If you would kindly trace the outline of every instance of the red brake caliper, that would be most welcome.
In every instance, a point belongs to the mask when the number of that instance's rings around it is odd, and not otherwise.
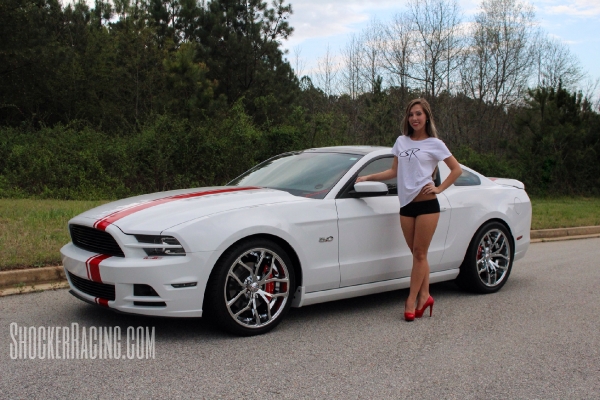
[[[274,282],[270,282],[265,284],[265,292],[272,294],[274,293],[274,287],[275,283]],[[269,269],[269,265],[265,265],[263,272],[264,275]],[[271,272],[267,278],[267,279],[271,279],[273,276],[273,274]]]

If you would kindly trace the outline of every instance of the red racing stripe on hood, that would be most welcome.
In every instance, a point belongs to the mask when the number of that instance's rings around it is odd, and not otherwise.
[[[137,212],[148,208],[174,201],[184,199],[204,196],[224,193],[249,190],[260,189],[259,187],[238,187],[240,188],[221,189],[190,193],[166,197],[166,198],[152,200],[144,203],[134,205],[128,208],[114,212],[100,219],[94,223],[94,228],[105,231],[106,227],[120,219]]]

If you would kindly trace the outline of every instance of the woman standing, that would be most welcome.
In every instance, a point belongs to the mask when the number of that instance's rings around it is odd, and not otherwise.
[[[367,181],[382,181],[397,177],[398,194],[400,202],[400,222],[404,237],[413,255],[413,263],[410,282],[410,292],[405,304],[404,320],[410,321],[421,317],[429,306],[431,317],[434,300],[429,293],[429,276],[430,270],[427,258],[428,249],[439,220],[440,207],[436,195],[444,191],[461,175],[462,171],[459,164],[442,141],[437,138],[437,132],[429,103],[423,98],[413,100],[408,104],[402,124],[403,135],[399,136],[392,150],[394,160],[391,170],[358,178],[356,182]],[[441,185],[436,187],[433,181],[433,175],[438,162],[444,160],[451,172]]]

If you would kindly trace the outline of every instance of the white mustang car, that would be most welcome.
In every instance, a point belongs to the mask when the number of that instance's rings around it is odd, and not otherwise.
[[[283,154],[267,160],[224,186],[181,190],[137,196],[97,207],[70,220],[69,228],[72,241],[61,249],[63,262],[73,295],[84,301],[127,313],[176,317],[209,317],[225,330],[242,335],[266,333],[282,320],[289,308],[409,287],[412,256],[402,234],[399,222],[399,205],[395,181],[354,183],[357,177],[389,169],[394,161],[389,147],[348,146],[314,149]],[[441,208],[440,219],[429,250],[432,283],[454,279],[467,290],[483,293],[496,292],[506,283],[514,261],[524,257],[530,242],[531,205],[522,183],[516,180],[487,178],[463,166],[463,175],[438,197]],[[442,181],[450,171],[442,161],[436,181]]]

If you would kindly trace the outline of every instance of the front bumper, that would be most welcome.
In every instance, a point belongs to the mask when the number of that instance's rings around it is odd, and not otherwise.
[[[107,307],[121,312],[147,315],[177,317],[201,317],[204,293],[211,270],[213,252],[203,252],[189,253],[185,256],[148,257],[142,258],[120,257],[103,257],[77,247],[70,243],[61,248],[62,259],[68,281],[73,293],[82,300]],[[134,295],[134,285],[146,285],[151,287],[157,295]],[[102,297],[110,297],[114,286],[114,300]]]

